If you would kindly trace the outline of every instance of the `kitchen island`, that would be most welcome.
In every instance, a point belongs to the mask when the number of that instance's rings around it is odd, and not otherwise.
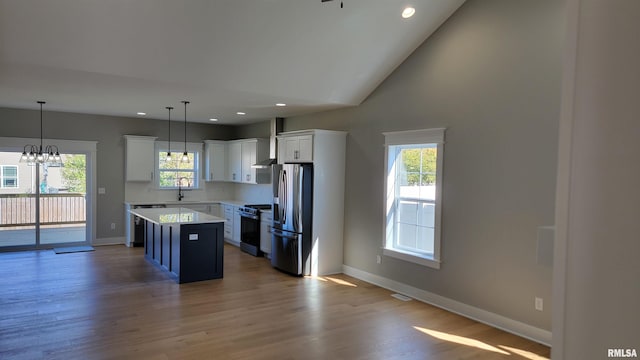
[[[131,214],[136,215],[145,221],[144,232],[144,250],[145,258],[167,271],[178,283],[182,283],[221,278],[223,277],[223,249],[224,241],[223,232],[225,219],[190,209],[181,207],[179,208],[143,208],[130,210]]]

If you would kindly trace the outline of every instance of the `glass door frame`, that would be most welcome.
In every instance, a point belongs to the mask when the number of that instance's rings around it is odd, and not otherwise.
[[[86,224],[85,240],[81,242],[63,243],[54,243],[40,244],[40,220],[37,216],[34,230],[27,231],[35,231],[35,245],[24,245],[0,247],[0,251],[10,251],[31,250],[50,249],[56,247],[61,247],[91,245],[96,240],[96,176],[97,142],[93,141],[61,140],[59,139],[44,139],[43,144],[56,144],[60,149],[62,154],[82,154],[86,156]],[[25,144],[39,144],[41,139],[28,138],[0,137],[0,151],[13,152],[19,157],[23,150]],[[36,186],[36,211],[39,211],[40,202],[39,199],[40,195],[39,186]],[[39,164],[36,173],[36,178],[39,181],[42,169]]]

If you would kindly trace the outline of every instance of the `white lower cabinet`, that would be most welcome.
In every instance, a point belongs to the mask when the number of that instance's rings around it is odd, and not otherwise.
[[[261,219],[260,228],[260,249],[268,258],[271,251],[271,236],[272,216],[272,212],[262,211],[260,219]]]
[[[241,221],[239,211],[238,212],[239,207],[234,206],[232,207],[233,211],[233,226],[232,243],[233,243],[238,246],[240,245],[241,237]]]
[[[222,204],[223,209],[225,221],[224,226],[224,236],[225,240],[229,241],[229,242],[233,240],[234,218],[233,214],[234,212],[234,206],[226,204]]]
[[[240,207],[229,204],[222,204],[224,215],[226,221],[224,225],[224,237],[226,241],[236,246],[240,246],[241,222],[240,217],[238,209]]]

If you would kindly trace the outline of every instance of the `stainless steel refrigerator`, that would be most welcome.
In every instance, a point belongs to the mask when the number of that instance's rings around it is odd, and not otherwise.
[[[312,220],[313,184],[313,164],[279,164],[272,166],[274,200],[273,205],[272,243],[271,264],[276,268],[294,275],[309,275],[311,271]]]

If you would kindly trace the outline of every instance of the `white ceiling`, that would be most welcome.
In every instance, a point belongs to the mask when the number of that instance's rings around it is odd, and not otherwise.
[[[171,118],[183,121],[184,109],[181,100],[190,100],[187,110],[188,121],[208,122],[213,116],[222,124],[248,123],[275,117],[286,117],[359,104],[419,45],[462,4],[465,0],[343,0],[344,8],[340,8],[340,0],[323,3],[317,0],[0,0],[0,107],[38,109],[37,100],[46,100],[45,111],[61,111],[135,117],[138,111],[146,112],[148,118],[167,119],[166,105],[175,107]],[[399,15],[408,4],[416,8],[416,15],[405,20]],[[276,107],[275,103],[286,103],[287,107]],[[236,115],[237,110],[247,112],[244,116]]]

